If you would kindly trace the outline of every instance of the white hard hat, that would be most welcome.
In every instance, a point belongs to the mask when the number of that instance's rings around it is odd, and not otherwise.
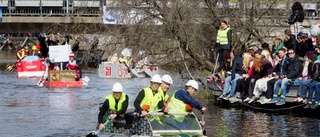
[[[190,86],[196,89],[197,91],[199,87],[197,82],[194,80],[189,80],[186,84],[186,86]]]
[[[171,76],[170,76],[166,74],[167,75],[163,75],[162,77],[162,81],[170,84],[173,84],[173,80],[172,80]]]
[[[162,83],[162,81],[160,75],[156,74],[154,75],[153,75],[150,81],[150,82],[161,83]]]
[[[117,82],[113,85],[112,91],[115,92],[123,92],[123,89],[121,84]]]

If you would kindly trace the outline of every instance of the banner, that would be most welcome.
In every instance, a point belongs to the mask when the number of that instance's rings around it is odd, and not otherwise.
[[[70,45],[57,45],[55,46],[49,46],[49,56],[51,61],[56,62],[68,62],[69,60],[69,54],[72,52],[70,48]]]

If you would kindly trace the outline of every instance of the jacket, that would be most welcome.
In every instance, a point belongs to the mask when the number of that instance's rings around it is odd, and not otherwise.
[[[297,48],[296,52],[299,57],[304,57],[307,52],[312,51],[314,50],[313,46],[312,41],[311,39],[307,39],[305,42],[301,42],[297,44]]]
[[[232,81],[235,77],[235,74],[239,74],[241,76],[244,72],[243,67],[242,69],[243,63],[243,59],[241,55],[242,54],[238,54],[238,56],[237,54],[233,60],[232,68],[231,75],[232,73],[231,78]]]
[[[285,75],[287,75],[287,66],[288,66],[290,62],[289,63],[289,59],[290,58],[286,57],[285,58],[279,61],[276,65],[274,70],[278,76]]]
[[[284,42],[284,46],[288,49],[294,49],[295,52],[296,50],[296,46],[298,42],[297,41],[295,35],[291,34],[289,39],[288,40]]]
[[[296,22],[303,22],[304,18],[305,14],[304,16],[304,11],[302,10],[296,10],[292,12],[289,17],[287,21],[289,25],[290,24],[291,25],[295,23]]]
[[[302,70],[302,63],[299,59],[297,55],[293,58],[288,60],[290,60],[290,62],[287,69],[287,78],[293,80],[294,80],[299,77],[301,76]]]
[[[319,82],[320,82],[320,73],[319,75],[320,69],[320,60],[316,60],[313,64],[312,66],[312,70],[311,75],[312,80]]]

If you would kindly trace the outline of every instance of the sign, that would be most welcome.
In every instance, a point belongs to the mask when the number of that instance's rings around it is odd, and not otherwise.
[[[128,68],[125,66],[118,66],[118,77],[126,77],[124,76],[128,75]]]
[[[105,6],[103,6],[103,23],[106,24],[117,24],[117,18],[119,18],[119,12],[114,11],[110,10]]]
[[[60,75],[59,71],[54,70],[50,70],[52,71],[49,71],[49,82],[59,82],[60,80]]]
[[[49,46],[49,54],[50,60],[52,60],[54,62],[68,62],[69,60],[69,55],[72,51],[71,50],[70,45],[58,45],[54,46]]]
[[[112,72],[112,70],[110,66],[106,66],[108,67],[105,67],[105,76],[111,76]]]
[[[60,70],[60,81],[75,81],[75,70]]]

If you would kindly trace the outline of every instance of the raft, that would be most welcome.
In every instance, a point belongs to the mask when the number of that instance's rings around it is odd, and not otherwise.
[[[88,85],[89,80],[90,80],[87,76],[78,80],[78,82],[75,78],[75,71],[73,70],[50,70],[49,72],[49,76],[48,80],[43,82],[43,86],[52,88],[56,87],[58,88],[62,88],[67,87],[67,88],[71,87],[76,88],[80,88],[84,86]]]
[[[158,73],[159,69],[157,66],[145,66],[141,68],[139,67],[131,68],[125,64],[124,63],[120,64],[113,64],[109,62],[101,62],[103,63],[99,64],[98,71],[98,76],[101,78],[144,78],[153,76],[153,75]]]
[[[74,81],[58,82],[53,82],[45,81],[43,84],[43,86],[48,87],[59,87],[61,88],[66,87],[70,87],[79,88],[83,87],[83,82],[81,81]]]
[[[103,130],[99,136],[121,135],[132,136],[183,136],[188,137],[186,136],[193,137],[193,136],[200,137],[207,137],[203,133],[202,128],[197,118],[193,112],[187,113],[189,112],[181,113],[171,113],[167,115],[162,113],[151,113],[148,117],[142,116],[135,112],[129,113],[130,117],[126,115],[124,119],[110,121],[106,124],[106,128]],[[178,118],[179,119],[184,121],[183,122],[179,122]]]
[[[45,67],[43,63],[43,60],[40,60],[38,56],[26,56],[25,58],[20,61],[16,63],[16,70],[18,78],[27,77],[41,77],[43,74],[45,70]]]

